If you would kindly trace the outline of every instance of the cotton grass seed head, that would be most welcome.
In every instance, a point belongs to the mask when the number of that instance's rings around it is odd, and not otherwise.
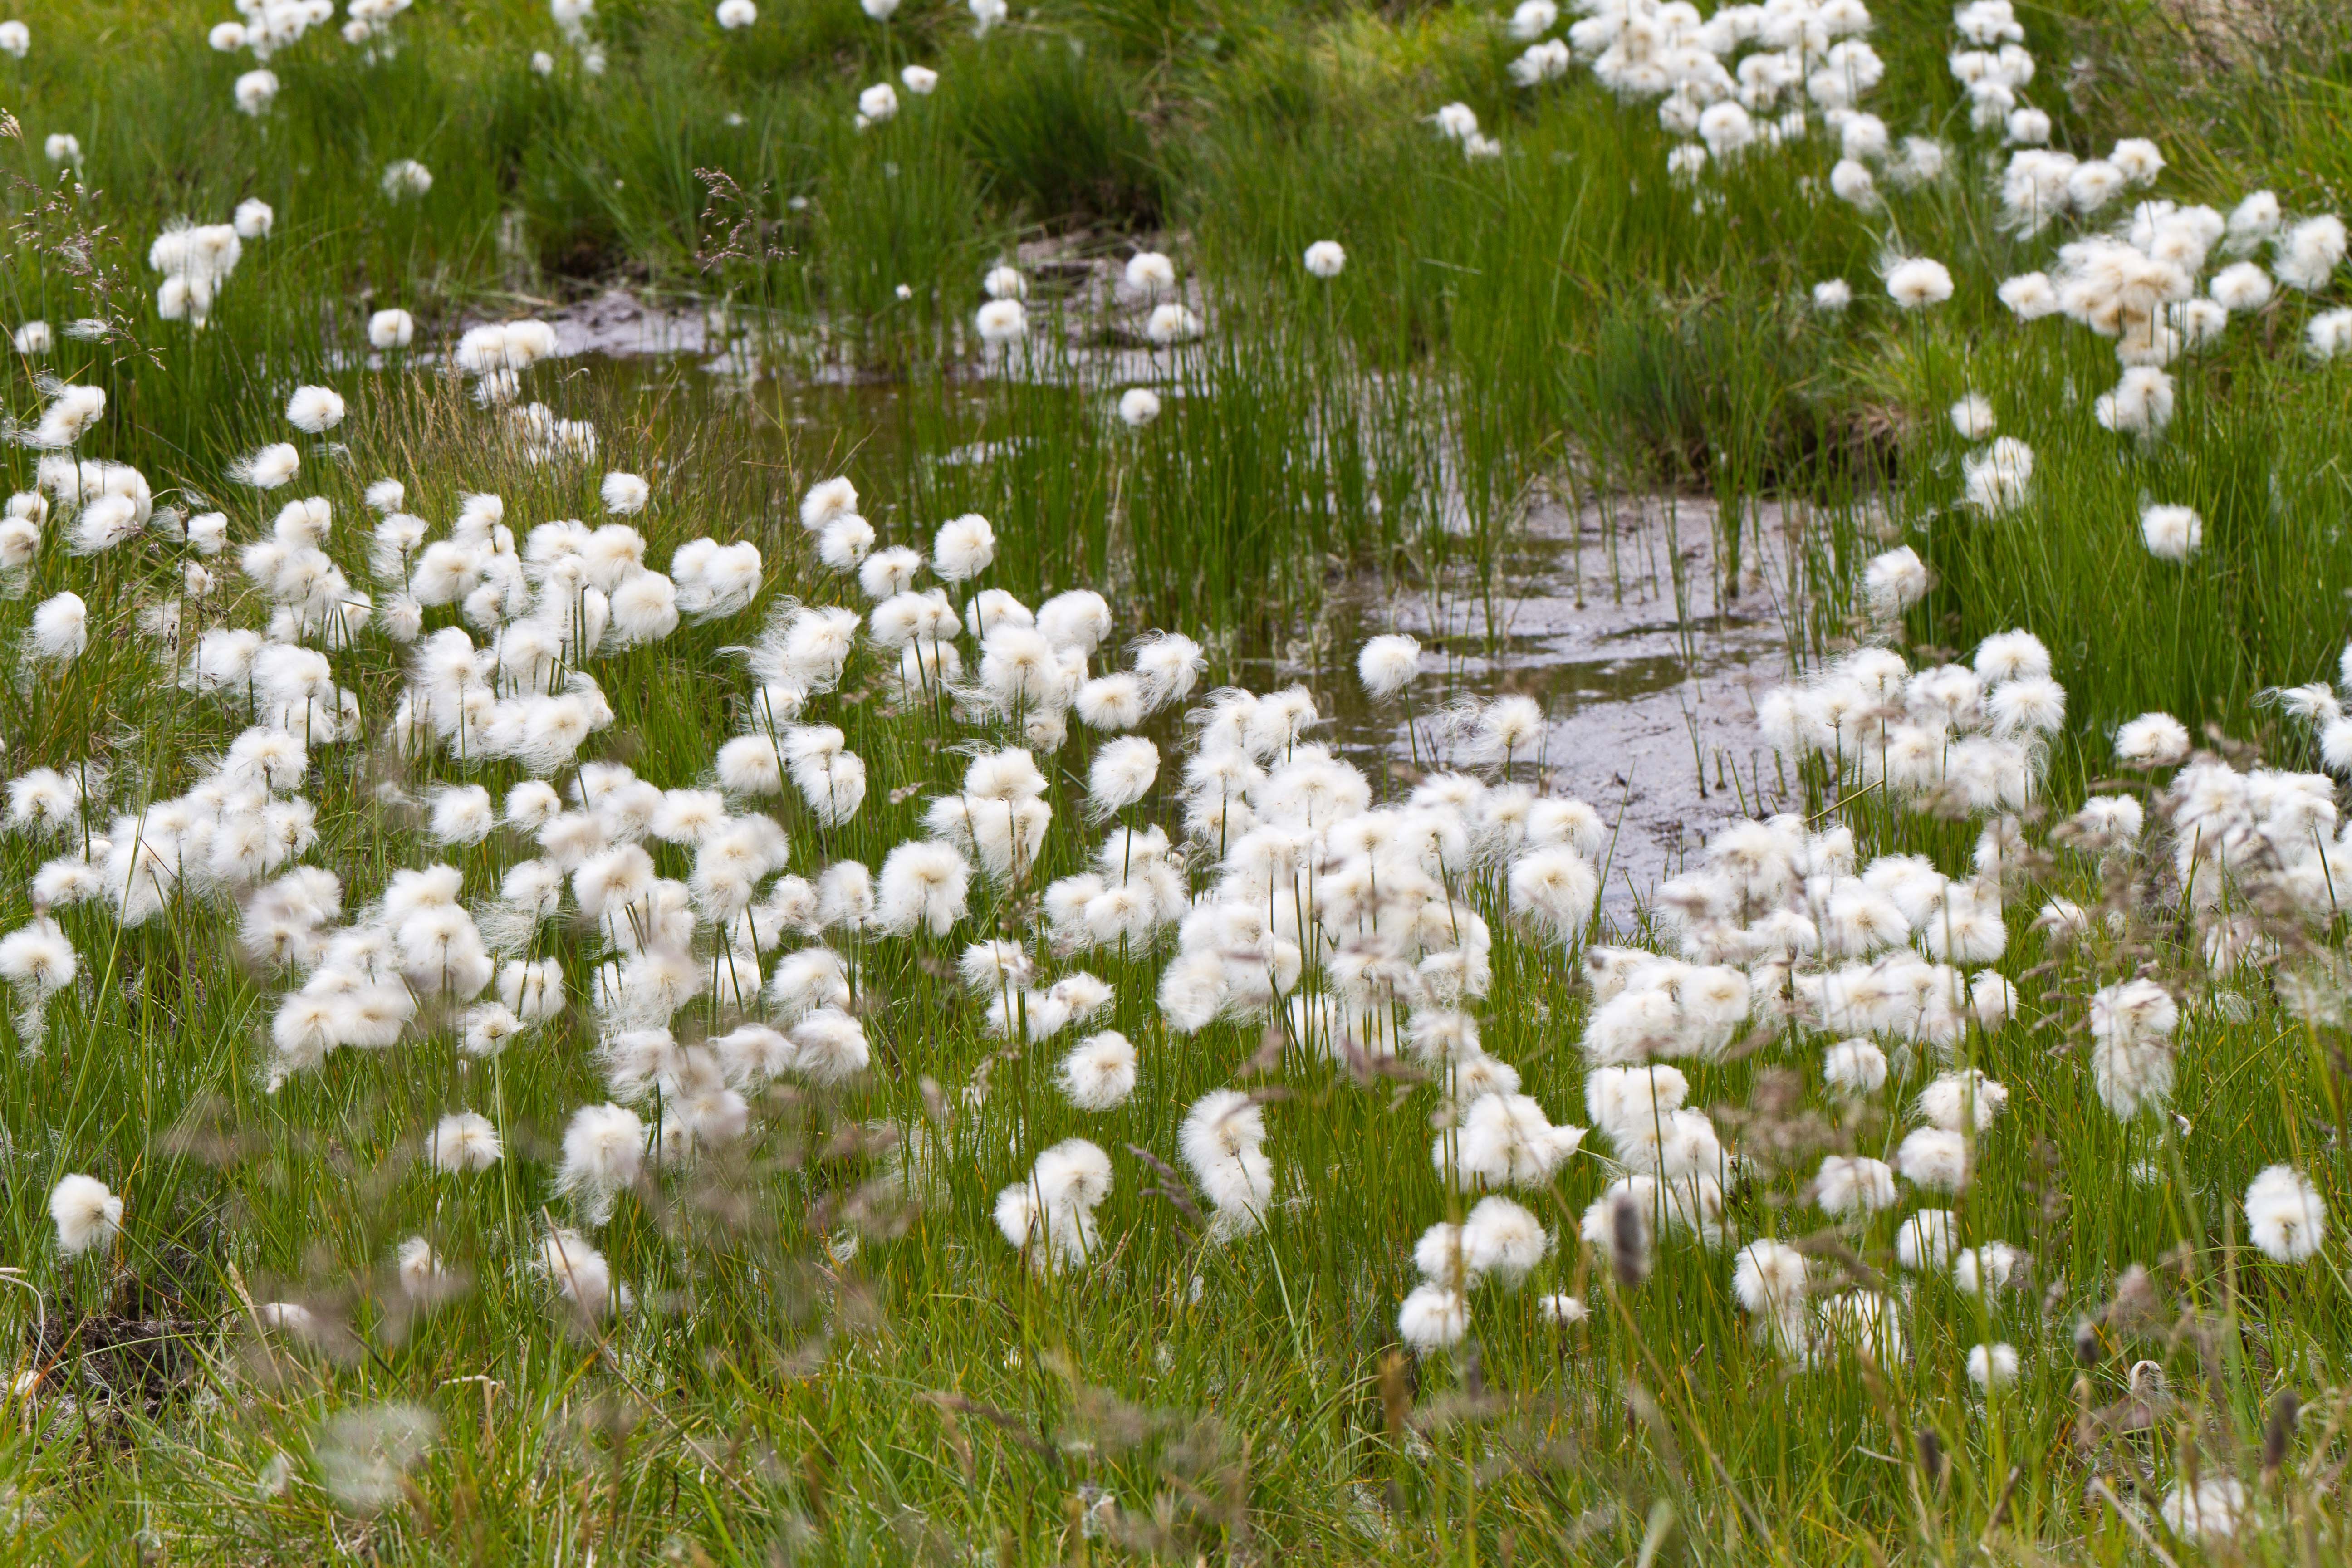
[[[1066,1097],[1078,1110],[1099,1112],[1113,1110],[1125,1103],[1134,1091],[1138,1079],[1138,1051],[1123,1034],[1108,1030],[1083,1038],[1062,1061],[1058,1076]]]
[[[109,1245],[121,1228],[124,1209],[123,1200],[99,1180],[87,1174],[72,1173],[61,1178],[50,1194],[47,1207],[54,1225],[59,1251],[68,1258],[76,1258]]]
[[[1875,207],[1879,201],[1875,180],[1868,167],[1857,160],[1844,157],[1832,165],[1830,180],[1832,192],[1837,197],[1852,205],[1867,210]]]
[[[1165,347],[1196,339],[1202,334],[1204,325],[1200,317],[1186,306],[1177,302],[1166,302],[1154,307],[1148,316],[1145,325],[1145,335],[1153,344]]]
[[[2330,214],[2296,223],[2274,241],[2273,272],[2280,283],[2305,292],[2316,292],[2326,288],[2347,253],[2347,229],[2343,220]]]
[[[341,1412],[323,1423],[311,1444],[320,1484],[340,1507],[355,1514],[381,1512],[414,1492],[407,1475],[427,1454],[438,1432],[438,1418],[422,1405],[385,1404]]]
[[[2166,1492],[2158,1510],[2168,1529],[2177,1536],[2205,1545],[2225,1543],[2237,1535],[2252,1503],[2245,1484],[2228,1475],[2204,1477],[2192,1485],[2176,1485]]]
[[[88,608],[80,596],[68,590],[42,602],[35,610],[25,645],[27,654],[36,658],[68,663],[79,658],[88,647]]]
[[[1104,744],[1097,752],[1088,771],[1088,805],[1098,817],[1108,817],[1146,798],[1157,776],[1160,758],[1157,748],[1150,740],[1136,736],[1125,736]]]
[[[2185,562],[2200,549],[2202,540],[2203,521],[2194,510],[2184,506],[2150,504],[2143,510],[2140,521],[2141,536],[2149,553],[2159,560],[2176,563]]]
[[[1990,399],[1979,394],[1971,393],[1955,403],[1948,413],[1952,427],[1965,441],[1980,441],[1992,435],[1996,423],[1994,412]]]
[[[2116,760],[2127,766],[2147,768],[2173,766],[2187,759],[2190,749],[2190,736],[2185,725],[2171,714],[2158,711],[2143,714],[2120,725],[2115,737]]]
[[[1873,1157],[1825,1156],[1813,1183],[1815,1200],[1823,1212],[1834,1217],[1870,1215],[1894,1206],[1898,1195],[1892,1168]]]
[[[975,327],[983,342],[1000,346],[1018,341],[1026,335],[1028,325],[1025,308],[1018,298],[999,298],[992,300],[981,307],[975,317]]]
[[[1997,290],[1998,299],[2021,321],[2030,321],[2055,313],[2060,308],[2060,300],[2054,284],[2045,272],[2032,271],[2006,279]]]
[[[443,1117],[425,1141],[427,1163],[436,1171],[445,1173],[477,1173],[489,1169],[500,1160],[503,1147],[493,1124],[486,1118],[474,1112],[458,1112]]]
[[[233,83],[233,100],[237,110],[249,116],[258,117],[267,111],[279,91],[278,79],[268,69],[255,69],[239,75]]]
[[[1899,308],[1908,310],[1942,303],[1949,300],[1955,289],[1949,270],[1940,262],[1924,257],[1895,260],[1885,267],[1884,275],[1887,293]]]
[[[381,351],[407,348],[414,340],[415,326],[413,316],[405,310],[394,308],[376,311],[370,318],[367,330],[371,345]]]
[[[423,196],[430,191],[435,181],[430,170],[415,159],[398,159],[386,164],[380,181],[381,191],[388,199],[396,202]]]
[[[2210,281],[2208,290],[2212,300],[2232,313],[2257,311],[2269,301],[2273,292],[2271,279],[2259,265],[2251,261],[2243,261],[2223,268]]]
[[[1468,1331],[1469,1310],[1466,1298],[1460,1289],[1426,1281],[1408,1294],[1399,1311],[1398,1333],[1406,1344],[1416,1351],[1425,1352],[1451,1348],[1461,1342]]]
[[[1128,288],[1150,300],[1155,300],[1173,291],[1177,280],[1173,261],[1164,254],[1150,250],[1134,254],[1125,265],[1123,276]]]
[[[1925,598],[1931,584],[1929,571],[1913,548],[1906,545],[1874,557],[1864,569],[1864,595],[1866,605],[1874,619],[1890,620],[1900,616]]]
[[[341,395],[329,388],[319,386],[300,386],[290,395],[285,412],[287,419],[298,428],[313,435],[320,435],[341,423],[346,413],[346,405]]]
[[[934,537],[931,569],[941,581],[952,584],[966,583],[986,570],[996,557],[997,537],[988,519],[977,513],[968,513],[942,525]]]
[[[605,475],[600,486],[600,497],[608,513],[618,516],[633,515],[643,510],[650,497],[650,487],[645,479],[632,473],[614,471]]]
[[[2283,1263],[2302,1263],[2317,1255],[2326,1240],[2326,1209],[2315,1184],[2289,1165],[2273,1165],[2259,1173],[2248,1188],[2244,1202],[2249,1237],[2266,1257]]]
[[[1998,437],[1984,447],[1969,455],[1962,463],[1963,494],[1968,506],[1981,513],[1993,516],[2015,510],[2026,501],[2036,464],[2033,449],[2014,437]]]
[[[300,458],[296,448],[289,443],[274,443],[231,462],[228,471],[231,479],[261,489],[276,489],[289,481],[299,468]]]
[[[1387,634],[1370,638],[1360,652],[1357,663],[1359,678],[1367,693],[1376,700],[1385,700],[1403,691],[1418,675],[1421,648],[1415,638],[1403,634]]]
[[[2114,390],[2099,395],[2093,408],[2098,423],[2111,431],[2150,437],[2161,435],[2170,423],[2175,408],[2174,379],[2161,368],[2143,365],[2126,369]]]
[[[2305,351],[2315,360],[2327,361],[2352,354],[2352,308],[2340,308],[2316,313],[2307,321],[2305,341]]]
[[[1889,1071],[1885,1054],[1874,1041],[1864,1038],[1853,1038],[1836,1043],[1824,1050],[1822,1074],[1826,1084],[1834,1091],[1853,1099],[1874,1094],[1885,1084]]]
[[[2021,1364],[2020,1355],[2015,1346],[2005,1342],[1979,1343],[1969,1352],[1966,1365],[1969,1380],[1979,1390],[1989,1393],[2009,1386],[2016,1381]]]
[[[834,477],[813,485],[803,497],[800,507],[800,519],[804,529],[814,533],[837,519],[856,514],[859,502],[856,488],[847,477]]]

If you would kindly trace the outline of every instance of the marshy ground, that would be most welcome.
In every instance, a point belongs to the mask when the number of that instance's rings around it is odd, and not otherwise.
[[[0,1542],[9,1562],[942,1562],[2318,1563],[2341,1558],[2352,1394],[2347,1164],[2352,359],[2352,26],[2338,6],[1778,1],[1742,5],[657,0],[94,0],[0,18],[5,518],[0,518]]]

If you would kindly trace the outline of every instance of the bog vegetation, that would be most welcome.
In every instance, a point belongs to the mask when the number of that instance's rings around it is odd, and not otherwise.
[[[9,1348],[0,1521],[12,1562],[973,1562],[2295,1563],[2341,1559],[2352,1412],[2349,1184],[2352,363],[2352,24],[2336,5],[1798,0],[1354,6],[1250,1],[87,0],[0,19],[0,180],[6,209],[0,691],[0,1341]],[[1508,611],[1532,518],[1599,528],[1660,493],[1707,501],[1712,605],[1768,603],[1789,667],[1741,704],[1751,751],[1706,762],[1730,803],[1658,885],[1612,894],[1623,805],[1559,788],[1580,720],[1513,679]],[[625,363],[579,353],[583,300],[621,288],[691,352]]]

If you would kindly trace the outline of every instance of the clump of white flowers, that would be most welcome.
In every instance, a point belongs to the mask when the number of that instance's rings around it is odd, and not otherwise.
[[[387,199],[396,202],[427,194],[433,186],[435,177],[426,166],[413,158],[402,158],[387,163],[381,176],[380,186]]]
[[[83,453],[109,410],[99,386],[41,379],[41,407],[7,429],[34,476],[0,513],[0,587],[22,600],[14,655],[27,686],[124,677],[123,642],[216,743],[177,774],[29,746],[6,780],[5,824],[35,865],[0,957],[25,1054],[77,1030],[118,932],[214,922],[257,995],[255,1083],[289,1106],[367,1054],[457,1068],[396,1142],[450,1215],[476,1187],[536,1182],[550,1208],[510,1259],[577,1328],[635,1305],[619,1273],[685,1178],[732,1181],[771,1119],[861,1107],[877,1079],[919,1085],[929,1114],[840,1130],[894,1149],[887,1188],[962,1183],[986,1267],[1056,1293],[1117,1275],[1128,1226],[1165,1223],[1240,1263],[1345,1184],[1300,1133],[1321,1107],[1286,1078],[1412,1108],[1406,1152],[1434,1198],[1388,1298],[1406,1347],[1440,1356],[1507,1310],[1571,1331],[1597,1289],[1612,1309],[1690,1270],[1728,1290],[1747,1345],[1788,1373],[1905,1360],[1948,1286],[1969,1311],[1937,1373],[1995,1410],[2048,1355],[2018,1329],[2039,1263],[1979,1200],[2042,1118],[2040,1060],[2131,1149],[2178,1126],[2215,1021],[2257,994],[2317,1023],[2348,1008],[2330,967],[2352,860],[2333,779],[2201,752],[2170,713],[2074,715],[2074,731],[2126,776],[2060,803],[2076,644],[2015,629],[1937,651],[1964,574],[1942,548],[2011,540],[2061,499],[2026,436],[2064,465],[2077,447],[1982,362],[1919,408],[1933,519],[1859,550],[1837,648],[1756,701],[1761,763],[1805,807],[1707,824],[1627,935],[1601,902],[1616,830],[1557,784],[1579,720],[1533,695],[1465,693],[1455,628],[1406,607],[1329,667],[1244,688],[1222,637],[1150,627],[1116,581],[1041,589],[1029,514],[961,514],[835,473],[807,486],[790,539],[698,509],[677,458],[561,412],[555,324],[475,321],[447,349],[484,437],[528,480],[502,495],[449,472],[361,469],[381,405],[341,378],[363,350],[269,394],[286,422],[230,464],[226,498]],[[2168,369],[2262,310],[2315,360],[2352,354],[2352,310],[2319,310],[2346,253],[2343,224],[2252,195],[2229,214],[2161,198],[2162,149],[2128,136],[2097,157],[2058,153],[2009,0],[1960,5],[1948,68],[1967,102],[1938,140],[1863,107],[1886,73],[1861,0],[1719,7],[1586,0],[1524,0],[1498,22],[1530,92],[1581,61],[1674,139],[1654,187],[1704,218],[1769,159],[1801,161],[1804,196],[1875,229],[1884,299],[1835,276],[1788,294],[1806,333],[1932,340],[1947,302],[1996,285],[1895,247],[1915,208],[1990,172],[2004,236],[2040,265],[1997,282],[2005,331],[2069,333],[2105,366],[2065,413],[2105,463],[2148,461],[2090,426],[2155,443],[2203,379]],[[1081,405],[1118,465],[1149,466],[1217,437],[1192,372],[1210,293],[1162,250],[1139,250],[1101,275],[1125,357]],[[168,226],[149,249],[160,315],[201,327],[275,211],[247,199],[226,225]],[[953,315],[999,374],[1064,322],[1059,271],[997,263]],[[2326,1251],[2328,1169],[2272,1164],[2243,1192],[2244,1237],[2265,1258],[2298,1266]],[[2332,773],[2352,777],[2352,652],[2336,679],[2272,694]],[[101,1254],[122,1234],[124,1200],[79,1173],[47,1199],[60,1254]],[[856,97],[869,153],[919,131],[940,73],[908,64]],[[562,1037],[583,1076],[535,1138],[499,1086]],[[2159,579],[2206,569],[2201,514],[2150,498],[2136,517]],[[2218,1540],[2252,1513],[2238,1482],[2189,1477],[2162,1504],[2174,1531]],[[210,40],[268,60],[320,21],[316,0],[254,5]],[[709,732],[632,722],[656,674],[717,682]],[[421,1305],[460,1278],[438,1231],[397,1243],[398,1288]],[[1502,153],[1459,101],[1412,133],[1443,163]],[[369,348],[440,364],[432,327],[394,306],[367,316]],[[551,0],[550,19],[591,75],[604,68],[593,0]],[[1381,756],[1334,721],[1404,718],[1442,686],[1450,700]],[[405,0],[352,0],[344,36],[380,59]],[[338,1332],[326,1308],[276,1301],[255,1316],[289,1343]],[[1348,275],[1349,253],[1329,238],[1296,252],[1309,294]],[[1748,1061],[1803,1118],[1722,1103]],[[352,825],[322,816],[364,780],[366,864],[345,882]],[[2140,889],[2161,886],[2164,961],[2143,963]],[[432,174],[405,158],[382,171],[387,200],[424,196]],[[248,114],[270,108],[278,79],[257,68],[236,89]],[[760,24],[753,0],[722,0],[711,16],[730,36]],[[52,353],[59,335],[29,320],[11,334],[20,354]],[[1003,0],[970,0],[978,34],[1007,19]],[[909,1031],[969,1037],[971,1066]],[[845,1219],[824,1243],[845,1264],[860,1232]]]
[[[264,207],[258,212],[241,206],[236,222],[195,226],[179,221],[167,226],[149,247],[148,266],[164,276],[156,294],[156,312],[166,321],[186,321],[196,329],[205,326],[220,289],[243,258],[245,239],[266,236],[270,226]]]

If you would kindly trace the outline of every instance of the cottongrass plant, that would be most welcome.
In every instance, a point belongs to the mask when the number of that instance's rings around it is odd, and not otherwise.
[[[1079,382],[1060,288],[953,224],[956,68],[903,63],[896,5],[869,0],[882,58],[823,88],[838,173],[805,225],[830,256],[833,319],[931,308],[986,365],[984,463],[923,411],[903,461],[788,437],[781,468],[716,475],[698,441],[573,399],[544,321],[442,321],[418,279],[351,316],[352,351],[282,374],[175,449],[142,433],[153,402],[50,302],[10,338],[52,374],[11,392],[5,921],[21,1365],[9,1527],[49,1548],[121,1536],[74,1511],[127,1441],[158,1544],[236,1560],[364,1537],[380,1552],[490,1529],[520,1555],[871,1554],[1517,1555],[1795,1559],[1993,1553],[2285,1556],[2334,1534],[2345,1311],[2336,1102],[2347,992],[2337,779],[2352,763],[2336,626],[2295,614],[2335,517],[2324,479],[2345,230],[2310,193],[2195,195],[2155,137],[2082,134],[2013,6],[1977,0],[1901,48],[1864,5],[1517,6],[1486,96],[1388,111],[1402,164],[1496,208],[1401,247],[1397,214],[1288,209],[1267,293],[1202,261],[1255,215],[1201,211],[1202,243],[1122,246],[1104,337],[1150,363],[1150,386]],[[1339,325],[1443,282],[1454,351],[1553,355],[1506,292],[1559,300],[1565,251],[1470,251],[1539,210],[1548,247],[1611,229],[1639,195],[1659,252],[1769,201],[1806,201],[1826,238],[1769,247],[1790,310],[1759,312],[1686,457],[1734,504],[1783,452],[1744,429],[1789,338],[1876,356],[1906,405],[1900,490],[1807,534],[1833,627],[1759,692],[1742,816],[1711,826],[1629,920],[1601,907],[1605,813],[1553,787],[1576,722],[1541,697],[1438,686],[1436,638],[1321,633],[1319,662],[1271,669],[1253,651],[1369,542],[1395,578],[1497,568],[1546,395],[1401,387]],[[164,226],[148,255],[167,364],[247,356],[230,324],[282,308],[277,210],[250,196],[225,225]],[[254,5],[212,30],[252,136],[286,140],[337,68],[318,6]],[[424,225],[478,174],[448,142],[384,134],[357,179],[371,225]],[[583,0],[555,0],[512,52],[519,85],[603,74],[646,46]],[[1517,378],[1587,395],[1706,341],[1617,305],[1626,345]],[[339,29],[352,68],[395,70],[428,18],[355,3]],[[1650,120],[1622,158],[1549,159],[1552,115]],[[1892,89],[1918,52],[1966,103],[1930,137]],[[1350,687],[1407,725],[1406,752],[1339,744]],[[785,20],[730,1],[694,26],[740,55]],[[1449,412],[1443,458],[1411,444],[1430,408]],[[1582,60],[1608,100],[1568,102]]]
[[[352,470],[256,456],[223,512],[67,551],[82,513],[141,485],[102,466],[103,412],[83,423],[31,504],[47,582],[81,581],[132,559],[177,616],[142,615],[142,680],[220,740],[144,778],[62,754],[11,776],[8,824],[39,864],[0,957],[31,1061],[68,1066],[104,1005],[82,974],[189,945],[234,956],[257,1025],[226,1080],[277,1137],[334,1127],[342,1095],[382,1085],[383,1179],[415,1195],[364,1258],[362,1293],[288,1265],[225,1332],[266,1365],[335,1367],[337,1348],[473,1319],[534,1343],[611,1346],[625,1373],[667,1332],[753,1194],[795,1189],[814,1204],[798,1244],[839,1278],[948,1279],[933,1248],[1045,1310],[1076,1310],[1115,1268],[1190,1300],[1328,1290],[1441,1381],[1490,1363],[1656,1385],[1670,1303],[1710,1299],[1737,1375],[1799,1379],[1833,1405],[1874,1380],[1908,1400],[2065,1426],[2081,1405],[2042,1369],[2080,1355],[2065,1272],[2102,1276],[2099,1254],[1998,1190],[2026,1168],[2030,1122],[2153,1204],[2202,1146],[2179,1130],[2238,1008],[2316,1021],[2339,1009],[2333,794],[2190,741],[2178,720],[2144,714],[2116,749],[2146,763],[2129,787],[2053,800],[2070,699],[2030,632],[1989,637],[1961,663],[1858,648],[1759,703],[1767,739],[1822,810],[1727,826],[1656,893],[1636,942],[1595,940],[1603,816],[1545,788],[1549,716],[1527,697],[1461,700],[1412,778],[1378,778],[1320,738],[1327,705],[1311,682],[1257,691],[1213,682],[1206,638],[1135,626],[1091,589],[1015,598],[997,524],[971,513],[905,536],[846,474],[806,486],[784,548],[696,536],[662,480],[538,447],[508,405],[444,391],[437,411],[507,456],[499,484],[602,519],[542,521],[465,475],[373,474],[384,412],[316,383],[279,405],[294,436],[352,437]],[[96,1139],[68,1148],[49,1209],[58,1262],[106,1251],[147,1268],[170,1244],[171,1195]],[[2229,1224],[2287,1292],[2336,1290],[2326,1167],[2308,1152],[2254,1176]],[[2224,1439],[2203,1436],[2155,1479],[2209,1525],[2233,1480],[2238,1531],[2268,1519]],[[1422,649],[1387,633],[1347,660],[1375,697],[1412,690]],[[469,350],[478,381],[537,337],[511,324]],[[2344,699],[2321,685],[2279,700],[2329,736]],[[1414,1461],[1407,1398],[1392,1452],[1452,1488],[1445,1449]],[[1916,555],[1884,563],[1894,601],[1919,592]],[[101,652],[40,642],[31,653],[73,672]]]

